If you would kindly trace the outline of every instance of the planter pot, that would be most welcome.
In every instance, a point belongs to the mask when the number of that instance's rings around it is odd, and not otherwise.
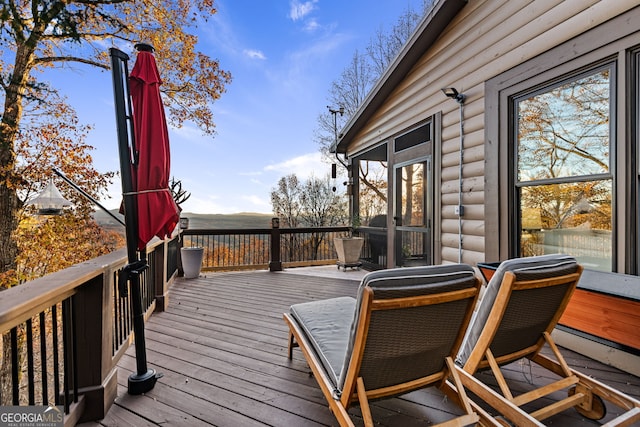
[[[204,253],[204,248],[196,247],[186,247],[181,249],[181,257],[184,276],[187,279],[199,277]]]
[[[352,237],[350,238],[334,238],[334,245],[336,249],[339,265],[359,265],[360,263],[359,259],[361,250],[365,239],[361,237]]]

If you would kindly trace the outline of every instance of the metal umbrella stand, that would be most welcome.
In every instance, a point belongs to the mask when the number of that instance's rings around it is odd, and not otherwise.
[[[133,319],[133,328],[135,336],[135,348],[137,372],[129,376],[128,383],[128,393],[135,395],[144,393],[152,389],[157,381],[162,375],[147,367],[144,328],[144,315],[141,294],[141,276],[148,267],[146,256],[146,241],[140,239],[139,197],[141,193],[169,192],[169,188],[158,190],[140,190],[137,185],[139,181],[137,174],[140,161],[140,154],[135,138],[134,116],[132,110],[131,96],[129,84],[128,55],[115,48],[110,48],[112,71],[120,163],[127,247],[128,262],[118,277],[120,296],[127,295],[127,285],[129,283],[131,308]],[[148,45],[135,45],[139,51],[151,52],[153,49]],[[171,221],[163,227],[170,228]],[[145,223],[152,222],[145,218]]]

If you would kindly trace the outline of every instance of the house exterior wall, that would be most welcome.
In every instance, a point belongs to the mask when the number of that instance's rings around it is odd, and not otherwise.
[[[506,253],[504,236],[506,232],[500,202],[506,189],[500,187],[502,162],[496,157],[503,154],[494,147],[497,142],[488,137],[488,120],[498,120],[497,103],[486,98],[486,82],[632,9],[639,9],[637,0],[546,0],[524,1],[502,0],[470,0],[401,82],[350,142],[346,151],[350,158],[381,142],[388,141],[420,122],[441,112],[441,146],[434,148],[435,207],[434,222],[438,223],[434,262],[457,262],[459,258],[458,216],[453,212],[459,201],[460,119],[459,105],[443,95],[440,88],[453,87],[467,96],[463,111],[464,146],[462,152],[462,203],[465,209],[462,219],[462,262],[472,264],[504,258]],[[559,55],[558,64],[567,59]]]

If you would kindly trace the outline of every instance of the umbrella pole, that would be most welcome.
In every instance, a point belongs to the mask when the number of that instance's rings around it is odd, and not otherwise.
[[[112,60],[112,74],[115,102],[122,189],[124,197],[125,221],[128,261],[119,277],[120,292],[121,296],[126,296],[126,283],[130,283],[131,297],[131,306],[133,317],[133,327],[135,338],[135,346],[137,373],[129,375],[128,384],[128,393],[134,395],[142,394],[152,390],[158,378],[162,376],[152,369],[147,368],[144,328],[144,314],[142,308],[140,285],[140,276],[148,267],[146,256],[139,258],[137,249],[138,239],[137,206],[132,174],[133,165],[130,147],[134,146],[133,141],[129,142],[134,136],[128,85],[128,72],[127,65],[128,55],[115,48],[111,48],[110,52]]]

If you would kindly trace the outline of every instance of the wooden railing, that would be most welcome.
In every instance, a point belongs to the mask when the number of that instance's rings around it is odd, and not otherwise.
[[[117,364],[133,340],[133,322],[128,285],[119,283],[120,272],[127,264],[126,249],[111,253],[3,291],[0,300],[0,331],[3,335],[2,349],[0,405],[26,405],[63,406],[65,414],[65,426],[72,426],[80,422],[102,419],[117,396]],[[204,262],[204,269],[270,269],[274,271],[290,266],[331,264],[336,262],[333,238],[347,234],[349,227],[301,228],[294,229],[276,227],[268,229],[223,230],[188,230],[165,241],[156,240],[147,246],[148,269],[141,276],[142,305],[146,318],[156,311],[163,311],[168,301],[166,297],[171,283],[180,273],[179,247],[184,246],[204,246],[208,252]]]
[[[336,264],[336,255],[333,241],[334,237],[345,235],[349,231],[349,227],[292,228],[281,228],[277,227],[257,229],[188,229],[183,231],[182,243],[184,247],[204,247],[204,254],[202,268],[205,271],[251,269],[268,269],[275,271],[288,267]]]
[[[127,264],[126,251],[123,249],[3,291],[0,300],[0,331],[3,335],[2,388],[0,392],[0,403],[4,405],[26,405],[63,406],[65,414],[65,426],[103,418],[117,395],[116,365],[132,341],[132,318],[127,286],[121,287],[118,282],[119,272]],[[178,237],[165,241],[154,241],[147,248],[149,267],[141,277],[142,303],[147,316],[155,311],[164,311],[167,291],[178,272]]]

